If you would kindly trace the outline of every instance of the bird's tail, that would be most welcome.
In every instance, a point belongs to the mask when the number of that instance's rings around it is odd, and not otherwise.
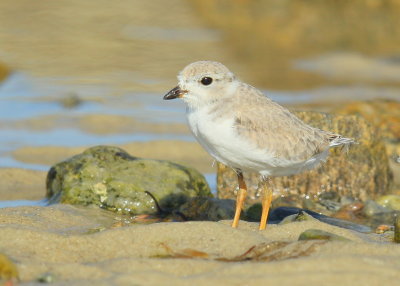
[[[345,148],[346,152],[348,151],[349,147],[353,144],[358,144],[355,140],[351,138],[347,138],[342,136],[338,134],[331,134],[329,138],[330,143],[329,146],[332,147],[336,147],[341,146]]]

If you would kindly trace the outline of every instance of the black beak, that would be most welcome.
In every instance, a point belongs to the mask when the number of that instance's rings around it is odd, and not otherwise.
[[[163,98],[165,100],[169,100],[177,98],[179,98],[183,97],[184,94],[188,92],[184,90],[181,90],[179,86],[176,86],[176,87],[169,91]]]

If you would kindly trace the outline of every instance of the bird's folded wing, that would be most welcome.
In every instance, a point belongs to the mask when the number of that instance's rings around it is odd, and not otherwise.
[[[282,158],[297,161],[306,160],[313,156],[322,152],[328,148],[329,144],[329,133],[312,127],[303,122],[286,109],[264,96],[246,97],[246,105],[240,105],[236,106],[235,111],[234,129],[240,137],[258,148],[263,149],[278,158]]]

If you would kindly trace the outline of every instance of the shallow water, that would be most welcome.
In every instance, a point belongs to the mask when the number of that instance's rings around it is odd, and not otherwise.
[[[37,201],[27,200],[20,200],[4,201],[0,201],[0,208],[18,207],[23,206],[46,206],[48,205],[48,201],[45,199]]]
[[[179,100],[166,102],[162,100],[162,94],[148,93],[129,93],[115,97],[92,91],[88,96],[84,91],[79,91],[79,98],[84,102],[73,108],[67,108],[63,107],[58,97],[51,94],[67,94],[69,86],[53,86],[49,83],[45,84],[39,79],[16,73],[0,85],[0,119],[4,122],[0,129],[0,158],[2,167],[10,167],[5,161],[8,153],[22,146],[41,146],[45,145],[66,146],[83,146],[99,144],[121,144],[133,141],[144,141],[166,139],[175,139],[189,141],[194,141],[192,135],[170,133],[170,134],[149,133],[119,134],[96,135],[85,132],[77,128],[70,128],[60,127],[37,130],[31,129],[28,124],[19,128],[7,128],[6,124],[23,120],[27,123],[32,119],[43,117],[46,122],[46,116],[55,115],[61,119],[82,116],[90,114],[104,114],[129,116],[139,121],[157,123],[185,123],[184,104]],[[264,93],[274,100],[285,105],[309,104],[321,102],[327,105],[331,102],[343,101],[351,98],[352,100],[361,99],[386,98],[399,99],[400,91],[396,88],[388,88],[359,85],[351,86],[328,86],[310,90],[288,91],[278,91],[264,90]]]

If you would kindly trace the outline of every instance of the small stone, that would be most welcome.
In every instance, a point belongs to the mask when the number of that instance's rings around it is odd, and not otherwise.
[[[325,200],[321,199],[317,202],[321,205],[324,206],[327,210],[332,211],[339,211],[341,207],[341,204],[339,202],[331,200]]]
[[[196,197],[190,199],[179,208],[179,212],[188,220],[199,220],[216,221],[230,219],[234,217],[235,204],[235,200],[224,199],[224,200],[213,198],[200,197]]]
[[[286,217],[278,224],[285,224],[293,222],[308,221],[312,220],[316,220],[314,217],[304,211],[302,211],[297,214],[294,214]]]
[[[314,229],[308,229],[300,234],[298,240],[326,240],[345,241],[352,241],[342,236],[341,236],[328,232],[322,230]]]
[[[53,283],[55,280],[55,275],[53,273],[47,272],[42,274],[37,278],[37,282],[42,283]]]
[[[343,196],[341,197],[340,198],[340,204],[343,205],[347,205],[355,202],[355,199],[353,197],[349,196]]]
[[[383,213],[391,211],[380,205],[376,202],[372,200],[367,200],[364,204],[364,206],[361,213],[367,217],[372,217],[379,213]]]
[[[394,229],[394,227],[389,225],[380,225],[376,227],[375,232],[375,233],[380,234],[382,234],[389,231],[393,231]]]
[[[261,203],[255,203],[249,207],[245,210],[245,219],[249,221],[260,221],[262,212],[262,207]]]
[[[345,220],[353,221],[357,221],[362,209],[363,209],[364,205],[363,203],[359,202],[355,202],[350,204],[342,206],[333,216],[333,217]]]
[[[65,108],[74,108],[82,104],[83,101],[82,100],[76,93],[70,93],[68,94],[60,100],[61,105]]]

